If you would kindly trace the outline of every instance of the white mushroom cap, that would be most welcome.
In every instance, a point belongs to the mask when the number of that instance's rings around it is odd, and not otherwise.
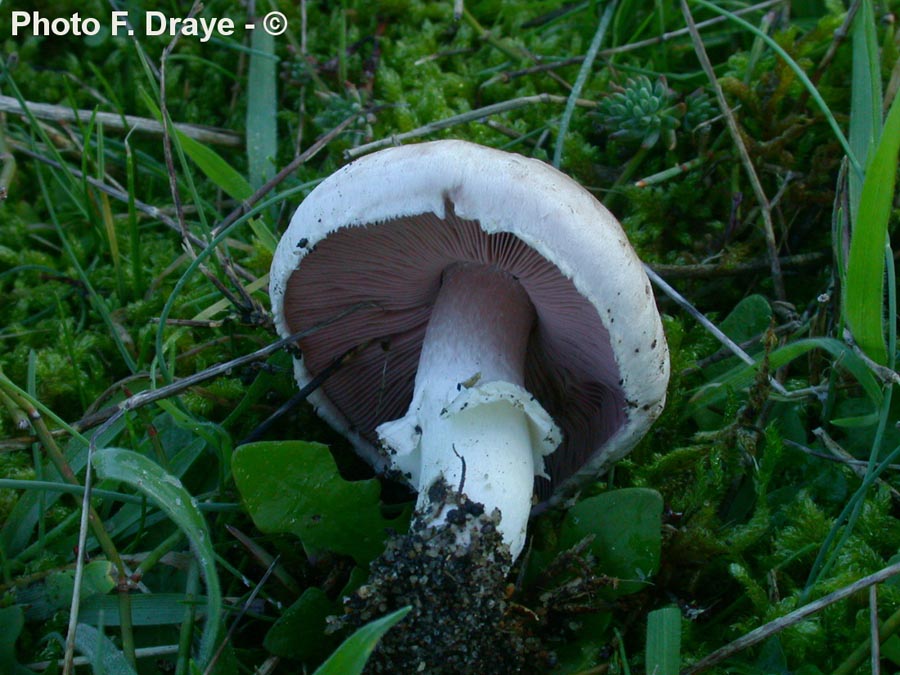
[[[524,385],[556,421],[564,436],[559,449],[544,459],[549,480],[539,478],[539,494],[555,501],[631,450],[663,409],[669,373],[668,351],[649,281],[617,220],[588,192],[565,175],[543,162],[461,141],[448,140],[391,148],[366,156],[343,167],[316,187],[298,208],[277,249],[271,269],[270,292],[277,330],[283,337],[328,320],[360,302],[372,303],[298,341],[304,358],[295,361],[295,376],[301,387],[346,350],[371,342],[309,397],[320,415],[351,440],[358,452],[378,470],[389,470],[392,462],[379,448],[375,428],[403,416],[409,406],[422,340],[443,270],[460,261],[501,267],[521,283],[536,311],[536,324],[528,341]]]

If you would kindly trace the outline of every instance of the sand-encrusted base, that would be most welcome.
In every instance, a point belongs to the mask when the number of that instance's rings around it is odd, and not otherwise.
[[[436,527],[426,525],[427,518],[417,516],[408,535],[395,537],[388,543],[385,553],[371,564],[370,580],[345,601],[346,616],[332,620],[335,626],[359,626],[390,611],[409,604],[413,610],[381,640],[365,671],[367,675],[422,673],[436,675],[487,673],[498,675],[541,672],[538,641],[521,636],[518,621],[507,621],[507,574],[511,563],[509,551],[497,530],[498,514],[485,514],[483,506],[439,482],[430,489],[431,504],[451,504],[446,523]],[[468,536],[459,536],[464,529]]]

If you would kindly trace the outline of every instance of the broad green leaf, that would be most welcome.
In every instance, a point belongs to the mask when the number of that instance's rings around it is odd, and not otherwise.
[[[360,675],[370,655],[383,635],[392,627],[404,618],[411,608],[405,607],[370,623],[359,629],[346,639],[321,667],[316,670],[314,675]]]
[[[30,621],[40,621],[48,619],[57,611],[70,606],[74,589],[74,570],[65,570],[51,573],[42,581],[21,589],[16,594],[16,602],[26,607],[26,618]],[[86,600],[91,597],[105,595],[116,587],[114,567],[110,561],[96,560],[85,565],[80,590],[80,600]]]
[[[306,589],[297,601],[290,607],[283,614],[269,630],[264,639],[264,647],[274,655],[303,662],[319,661],[333,649],[335,641],[332,636],[325,635],[326,617],[339,613],[339,609],[319,587],[311,587]]]
[[[772,315],[771,306],[764,296],[757,294],[753,294],[742,299],[719,325],[720,329],[733,340],[737,342],[743,342],[763,332],[769,327]]]
[[[233,456],[233,472],[235,481],[250,514],[258,528],[266,533],[289,532],[296,534],[309,551],[327,550],[351,556],[360,564],[366,564],[382,552],[387,528],[403,530],[407,523],[385,520],[380,511],[380,485],[376,479],[348,482],[340,476],[328,446],[300,441],[250,443],[239,447]]]
[[[106,448],[95,453],[93,461],[95,470],[102,479],[118,481],[132,486],[150,499],[184,532],[196,557],[207,586],[206,621],[199,650],[199,660],[205,664],[212,658],[221,624],[222,612],[222,597],[215,565],[215,555],[205,520],[188,493],[177,478],[168,474],[158,465],[142,455],[121,448]]]
[[[612,620],[612,612],[606,611],[581,616],[572,628],[573,637],[558,645],[554,650],[556,654],[559,671],[563,673],[580,673],[584,671],[590,671],[599,665],[603,659],[598,645],[606,643],[609,637],[609,627]]]
[[[0,673],[11,675],[31,675],[31,671],[18,664],[16,660],[16,643],[24,627],[24,618],[22,608],[17,605],[0,609]]]
[[[560,536],[560,548],[565,551],[589,536],[594,536],[589,548],[598,562],[598,572],[619,579],[618,586],[603,595],[612,598],[638,591],[646,587],[648,579],[659,569],[662,527],[661,519],[663,504],[661,495],[654,490],[643,488],[626,488],[608,492],[580,501],[569,510],[562,525]]]
[[[767,330],[770,326],[772,315],[771,306],[764,296],[757,294],[753,294],[741,300],[718,326],[730,338],[737,343],[742,343]],[[705,377],[709,379],[716,377],[727,371],[734,359],[729,359],[706,368],[704,372]],[[756,347],[746,350],[751,353],[760,351],[762,347],[761,341]]]
[[[78,623],[75,641],[76,649],[89,660],[95,673],[102,673],[106,675],[136,675],[134,668],[130,665],[124,655],[113,642],[94,627],[87,624]]]
[[[893,201],[898,155],[900,151],[900,96],[895,95],[879,141],[868,163],[862,188],[857,220],[853,223],[844,300],[845,319],[858,345],[874,360],[882,365],[887,363],[887,350],[884,337],[884,282],[887,229]]]
[[[881,644],[881,657],[890,661],[896,666],[900,666],[900,636],[894,634]]]
[[[680,663],[681,631],[681,611],[676,607],[667,607],[650,612],[648,616],[645,659],[646,667],[646,673],[656,675],[678,675]]]

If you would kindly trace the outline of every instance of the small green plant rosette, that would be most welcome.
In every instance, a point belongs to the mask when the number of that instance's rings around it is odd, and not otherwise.
[[[645,74],[628,80],[622,90],[613,93],[601,101],[597,113],[602,127],[611,133],[611,138],[618,138],[639,141],[643,148],[650,149],[661,139],[667,149],[672,149],[676,146],[675,129],[679,127],[684,113],[684,105],[676,103],[674,92],[668,88],[665,77],[661,76],[653,83]]]
[[[681,125],[684,130],[688,132],[693,132],[697,130],[704,124],[713,118],[717,113],[716,105],[711,97],[703,89],[697,89],[684,98],[684,115],[681,121]]]

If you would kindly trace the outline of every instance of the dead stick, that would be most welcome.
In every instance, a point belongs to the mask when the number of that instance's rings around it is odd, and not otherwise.
[[[670,279],[680,278],[693,279],[702,279],[731,276],[762,271],[770,268],[769,261],[764,259],[743,262],[720,264],[651,264],[652,268],[658,273]],[[782,268],[806,266],[823,263],[831,254],[827,251],[814,252],[780,257],[779,261]]]
[[[34,118],[59,122],[77,122],[89,123],[93,121],[103,125],[105,129],[135,131],[159,134],[163,134],[163,125],[156,120],[130,115],[87,110],[74,110],[67,107],[29,101],[25,101],[25,107],[14,97],[0,95],[0,111],[24,116],[28,110]],[[175,128],[185,135],[202,143],[239,147],[243,144],[243,138],[237,133],[227,130],[176,122]]]
[[[707,669],[740,651],[752,646],[781,631],[800,622],[823,609],[860,591],[900,574],[900,563],[895,563],[825,596],[763,625],[708,655],[688,668],[681,671],[681,675],[691,675]]]
[[[525,96],[490,105],[429,123],[413,130],[399,134],[394,134],[388,137],[347,150],[344,154],[347,159],[355,158],[381,148],[402,144],[402,142],[465,123],[481,120],[492,115],[536,104],[542,104],[553,103],[564,104],[568,101],[568,97],[544,93],[535,95]],[[583,107],[596,108],[596,102],[585,99],[577,99],[575,104]]]
[[[681,0],[681,8],[692,38],[696,55],[711,84],[724,117],[733,142],[737,148],[747,175],[759,204],[764,224],[764,230],[776,299],[785,300],[786,296],[780,264],[777,251],[778,247],[774,232],[770,203],[764,191],[742,137],[733,113],[725,98],[724,93],[719,83],[686,0]]]

